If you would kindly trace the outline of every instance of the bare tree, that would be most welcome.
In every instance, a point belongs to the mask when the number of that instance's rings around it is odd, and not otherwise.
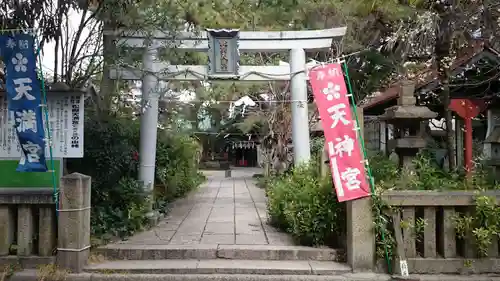
[[[80,10],[73,10],[74,15],[66,14],[61,17],[60,35],[56,41],[55,55],[54,60],[54,82],[60,81],[65,83],[71,88],[81,88],[88,82],[93,79],[97,80],[102,70],[102,64],[103,60],[102,53],[102,43],[101,39],[102,33],[102,22],[95,18],[95,13],[88,10],[88,6]],[[72,24],[75,18],[71,16],[79,16],[78,24],[75,28]]]
[[[442,88],[441,99],[444,109],[444,113],[446,125],[446,144],[448,156],[448,164],[450,170],[454,170],[456,166],[454,154],[454,140],[452,122],[452,113],[449,107],[451,102],[450,95],[450,71],[451,61],[450,57],[453,34],[452,20],[454,15],[452,7],[454,6],[454,0],[449,0],[445,1],[436,1],[433,6],[434,11],[438,14],[438,24],[435,30],[435,39],[434,49],[438,78]]]
[[[289,169],[293,165],[292,146],[292,132],[291,95],[289,89],[289,81],[285,84],[276,82],[269,82],[267,89],[263,92],[267,98],[260,110],[250,112],[238,126],[242,132],[248,132],[253,129],[257,129],[260,139],[261,147],[263,148],[264,164],[263,162],[265,174],[281,173]],[[314,105],[301,104],[309,107],[309,123],[311,127],[318,118],[318,112]]]

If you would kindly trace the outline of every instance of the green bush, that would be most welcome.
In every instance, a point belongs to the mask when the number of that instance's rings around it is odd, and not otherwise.
[[[345,219],[343,207],[337,200],[332,187],[332,183],[330,177],[320,178],[317,167],[314,164],[302,167],[294,168],[289,174],[270,179],[267,186],[268,206],[267,206],[271,224],[291,234],[296,241],[303,245],[319,245],[338,246],[333,244],[338,236],[342,233],[344,226]]]
[[[197,152],[200,148],[198,143],[191,137],[183,135],[172,135],[161,133],[159,139],[157,147],[156,164],[156,182],[162,184],[163,190],[156,194],[157,203],[161,204],[165,204],[177,198],[182,197],[195,188],[204,180],[204,176],[198,171],[198,164],[196,160]]]
[[[312,157],[311,158],[313,159],[319,157],[321,157],[322,152],[323,154],[323,149],[325,144],[325,140],[324,137],[315,137],[311,139],[311,149],[310,149]]]
[[[94,237],[105,241],[114,237],[124,238],[146,227],[146,215],[149,198],[145,194],[141,185],[137,180],[139,163],[137,155],[139,142],[139,122],[117,116],[101,116],[97,117],[95,113],[87,112],[85,121],[84,142],[84,157],[80,159],[69,159],[67,163],[67,172],[79,172],[92,177],[92,194],[91,233]],[[157,175],[166,170],[167,176],[155,180],[160,183],[165,182],[173,191],[174,195],[170,197],[163,196],[156,198],[158,203],[154,205],[159,211],[165,212],[167,203],[173,198],[180,197],[200,184],[202,178],[198,173],[194,156],[196,149],[195,141],[185,136],[169,136],[160,131],[157,146]]]
[[[399,174],[398,168],[398,164],[391,160],[381,152],[368,152],[368,158],[372,177],[373,177],[376,183],[377,182],[391,180],[395,179]]]
[[[137,149],[136,145],[139,135],[138,124],[115,116],[108,116],[98,120],[95,114],[87,113],[85,118],[84,143],[84,157],[80,159],[70,159],[67,163],[68,172],[79,172],[92,177],[92,198],[91,227],[92,235],[105,239],[112,237],[125,237],[142,228],[144,217],[145,198],[142,187],[133,179],[137,179],[138,161],[133,157]]]
[[[473,190],[496,189],[497,185],[493,174],[491,168],[484,164],[480,161],[476,161],[476,165],[470,179],[466,180],[464,173],[460,173],[456,171],[446,171],[439,166],[434,153],[430,150],[422,150],[413,160],[413,168],[410,172],[399,169],[398,165],[382,154],[371,154],[369,162],[373,176],[379,190],[438,190],[442,191],[449,190],[465,190],[463,189]]]
[[[143,188],[136,179],[124,177],[110,189],[110,193],[115,193],[113,199],[102,201],[103,198],[97,198],[92,208],[91,224],[92,234],[95,237],[99,237],[105,241],[114,237],[124,238],[131,235],[135,232],[143,229],[147,222],[146,215],[148,210],[146,203],[148,199],[143,192]],[[120,189],[121,192],[112,192]]]

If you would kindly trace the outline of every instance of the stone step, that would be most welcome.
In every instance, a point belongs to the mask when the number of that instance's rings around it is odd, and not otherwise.
[[[331,261],[302,261],[298,260],[294,261],[258,260],[237,260],[217,259],[203,260],[187,259],[179,260],[171,259],[169,260],[131,260],[109,261],[89,265],[85,271],[95,273],[110,274],[114,273],[121,274],[247,274],[270,275],[333,275],[349,273],[351,269],[348,265]]]
[[[111,244],[97,249],[96,253],[102,255],[106,258],[112,260],[153,260],[176,259],[215,259],[219,258],[223,259],[264,260],[305,260],[328,261],[345,261],[342,251],[328,248],[318,248],[298,246],[249,245],[205,245],[201,244],[195,245],[144,245],[122,244]]]

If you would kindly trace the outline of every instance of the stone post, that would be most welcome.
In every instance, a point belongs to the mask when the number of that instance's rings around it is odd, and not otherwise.
[[[38,252],[39,256],[52,256],[55,247],[56,235],[56,224],[55,211],[54,205],[42,205],[39,209],[39,235]]]
[[[354,272],[372,271],[374,269],[375,261],[375,235],[373,228],[372,202],[371,197],[367,197],[346,202],[347,228],[347,259]],[[363,137],[363,110],[358,108],[357,111],[360,130],[360,133]]]
[[[15,228],[14,214],[8,205],[1,205],[0,208],[0,256],[5,256],[9,255],[9,251],[12,243],[14,240],[14,226]]]
[[[58,233],[57,264],[61,269],[67,269],[74,273],[82,272],[88,260],[90,248],[90,231],[91,185],[91,177],[77,173],[73,173],[62,177],[61,181],[59,202]]]
[[[33,254],[34,248],[33,238],[34,236],[34,218],[32,209],[30,205],[26,204],[18,205],[18,230],[17,232],[18,248],[17,252],[18,256],[29,256]]]

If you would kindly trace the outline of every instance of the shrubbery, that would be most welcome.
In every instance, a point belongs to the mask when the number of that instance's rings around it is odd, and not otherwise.
[[[268,177],[259,179],[259,185],[265,186],[268,199],[267,207],[270,223],[274,226],[286,232],[290,233],[297,242],[303,245],[325,245],[337,247],[345,227],[345,214],[343,205],[338,202],[333,188],[331,176],[321,177],[320,173],[319,164],[323,150],[324,138],[314,138],[311,143],[311,164],[295,168],[282,175]]]
[[[456,171],[445,171],[438,164],[432,150],[422,150],[413,161],[414,168],[410,171],[400,170],[397,165],[382,154],[373,155],[370,161],[376,184],[376,195],[373,202],[373,208],[378,258],[387,258],[391,260],[395,254],[396,244],[393,232],[392,219],[390,215],[391,211],[379,195],[388,190],[434,190],[438,191],[461,190],[485,190],[498,188],[490,169],[485,165],[481,164],[481,159],[477,159],[475,168],[470,178],[466,179],[464,174]],[[465,228],[475,236],[477,246],[480,256],[485,256],[492,237],[499,235],[497,224],[492,224],[485,222],[498,215],[500,209],[498,205],[492,204],[491,197],[479,196],[475,198],[476,202],[475,211],[480,210],[469,216],[458,215],[452,219],[459,237],[463,234]],[[423,234],[423,230],[426,223],[425,219],[420,218],[412,222],[402,222],[402,227],[409,227],[419,237]]]
[[[139,123],[126,118],[111,116],[97,118],[95,114],[87,113],[85,121],[84,152],[84,159],[71,159],[67,164],[68,172],[79,172],[92,177],[92,204],[91,231],[93,236],[105,240],[115,237],[123,238],[130,235],[146,226],[147,198],[141,185],[137,181],[138,165]],[[163,211],[169,201],[183,195],[199,185],[202,179],[198,173],[195,155],[197,149],[194,141],[186,136],[170,136],[160,131],[158,136],[157,153],[157,184],[164,184],[168,186],[167,190],[174,191],[170,194],[161,194],[155,198],[158,202],[154,205],[159,211]],[[167,171],[164,176],[161,171]]]
[[[320,245],[339,246],[335,244],[343,231],[344,225],[344,208],[337,200],[332,187],[331,177],[320,178],[317,165],[310,165],[301,167],[295,168],[288,174],[267,180],[268,211],[271,224],[291,234],[296,241],[303,245]]]
[[[265,186],[268,198],[268,211],[271,224],[289,233],[300,243],[304,245],[326,245],[335,247],[343,246],[333,243],[342,239],[342,234],[345,230],[345,212],[342,204],[337,201],[330,174],[323,178],[319,175],[317,165],[317,154],[322,150],[314,149],[312,165],[296,168],[284,175],[260,179],[260,183]],[[373,198],[374,229],[376,234],[377,254],[379,258],[385,258],[387,251],[387,258],[392,259],[396,245],[392,230],[392,222],[388,212],[388,207],[379,195],[386,190],[477,190],[500,189],[490,169],[478,159],[474,172],[470,178],[466,179],[463,173],[455,172],[446,172],[440,167],[431,150],[423,150],[413,161],[414,168],[410,171],[401,170],[395,162],[382,153],[369,153],[369,161],[372,175],[375,181],[376,194]],[[476,212],[471,217],[463,216],[454,217],[454,223],[457,230],[457,235],[463,235],[464,229],[468,228],[475,236],[479,253],[481,257],[485,255],[491,242],[491,237],[498,236],[498,224],[493,224],[489,221],[499,214],[500,208],[492,198],[481,196],[476,198]],[[419,233],[426,221],[420,218],[412,226],[414,232]]]
[[[413,160],[413,167],[411,171],[401,170],[396,163],[388,159],[387,155],[375,154],[371,156],[370,162],[372,173],[376,183],[377,190],[381,191],[388,190],[436,190],[440,191],[453,190],[474,190],[497,189],[494,176],[490,167],[483,164],[480,158],[477,158],[475,162],[476,165],[470,179],[466,180],[464,171],[447,171],[440,167],[432,150],[422,150]]]
[[[170,135],[162,134],[158,139],[156,163],[156,180],[157,184],[156,193],[157,203],[161,212],[165,210],[162,206],[175,199],[183,196],[194,188],[200,185],[204,178],[202,174],[198,172],[197,154],[196,153],[199,149],[199,144],[193,138],[183,135]]]

